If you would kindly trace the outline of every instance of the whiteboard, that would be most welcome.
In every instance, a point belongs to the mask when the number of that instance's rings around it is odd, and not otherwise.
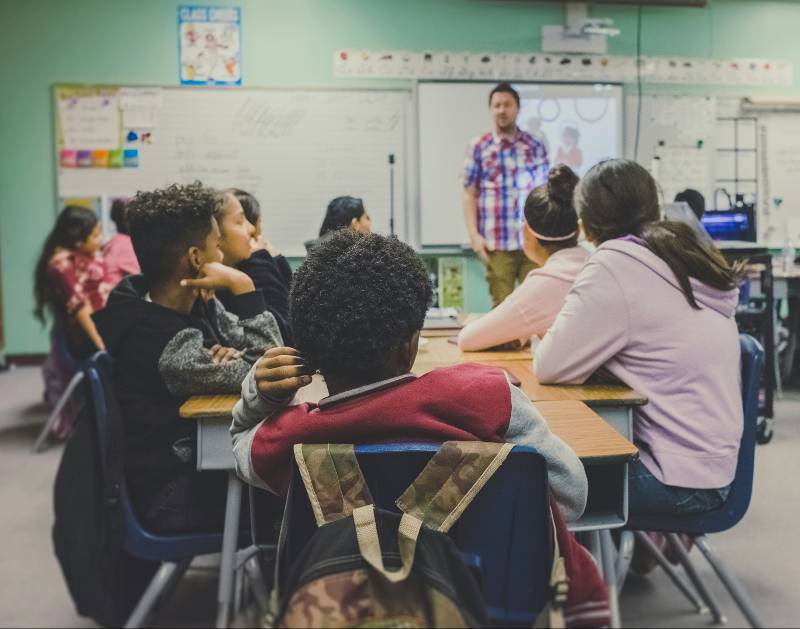
[[[417,91],[418,138],[419,148],[419,196],[421,245],[461,245],[468,242],[462,207],[462,180],[467,146],[472,139],[491,130],[493,125],[488,106],[488,94],[495,83],[475,82],[420,82]],[[622,89],[619,85],[514,83],[522,98],[518,126],[541,140],[548,149],[551,163],[555,162],[564,128],[571,125],[579,130],[583,161],[576,171],[581,175],[598,160],[622,156]]]
[[[758,120],[759,134],[759,183],[758,222],[759,241],[770,247],[782,247],[786,243],[787,235],[796,248],[800,242],[800,157],[800,113],[770,113],[760,115]],[[780,204],[775,203],[780,198]]]
[[[625,102],[625,157],[636,160],[651,172],[658,183],[665,201],[672,201],[677,192],[690,188],[700,191],[710,203],[714,188],[714,170],[717,157],[715,153],[715,134],[717,123],[717,101],[715,97],[681,96],[674,95],[642,96],[641,107],[638,154],[636,150],[636,127],[640,104],[638,96],[628,95]]]
[[[363,198],[376,232],[389,233],[390,175],[387,155],[395,154],[395,232],[402,238],[407,236],[406,147],[406,117],[411,98],[411,91],[182,88],[160,88],[155,99],[150,93],[148,109],[122,113],[122,141],[127,149],[126,115],[136,125],[149,125],[137,130],[141,140],[143,130],[150,134],[147,143],[137,142],[139,167],[124,168],[62,168],[58,159],[58,198],[101,198],[107,207],[109,198],[131,196],[137,191],[197,180],[217,188],[238,187],[253,193],[261,202],[263,232],[285,255],[305,255],[303,242],[317,236],[327,203],[335,196],[351,195]],[[91,128],[86,128],[81,137],[93,137]]]

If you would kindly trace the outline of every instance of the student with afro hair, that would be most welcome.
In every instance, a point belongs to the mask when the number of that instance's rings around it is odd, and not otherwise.
[[[550,431],[542,416],[518,388],[512,385],[502,369],[470,363],[436,370],[418,378],[411,373],[432,291],[424,265],[410,247],[396,239],[342,229],[312,251],[296,274],[290,298],[290,315],[297,348],[274,348],[258,361],[242,384],[242,398],[235,408],[232,431],[238,472],[243,479],[281,495],[288,487],[290,453],[295,443],[372,443],[406,441],[441,442],[449,440],[505,441],[535,447],[546,458],[551,487],[568,520],[578,518],[586,505],[587,482],[583,467],[575,453]],[[294,393],[308,384],[316,370],[324,377],[330,395],[316,404],[296,402]]]

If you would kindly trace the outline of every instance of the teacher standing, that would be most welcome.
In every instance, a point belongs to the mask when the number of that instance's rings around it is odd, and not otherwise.
[[[532,189],[546,181],[550,164],[545,146],[528,133],[519,129],[516,123],[520,107],[519,94],[509,83],[500,83],[490,91],[489,106],[495,126],[492,131],[474,139],[468,147],[464,176],[464,215],[472,249],[486,266],[486,277],[494,307],[503,301],[513,290],[517,281],[522,282],[535,265],[525,257],[523,246],[523,213],[525,200]]]

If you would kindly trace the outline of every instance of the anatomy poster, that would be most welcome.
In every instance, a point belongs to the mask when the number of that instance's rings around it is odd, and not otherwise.
[[[179,55],[181,83],[191,85],[241,85],[241,16],[239,7],[215,7],[181,6],[178,13],[179,35]]]

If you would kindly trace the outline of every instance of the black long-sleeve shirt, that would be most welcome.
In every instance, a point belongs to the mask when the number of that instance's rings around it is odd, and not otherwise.
[[[288,305],[289,293],[293,274],[286,258],[281,255],[273,257],[265,250],[260,250],[252,254],[250,258],[240,263],[236,268],[249,276],[253,281],[256,289],[262,292],[267,310],[275,317],[284,341],[287,345],[293,345],[293,336],[289,319]],[[227,309],[234,296],[228,292],[218,291],[216,296]]]

